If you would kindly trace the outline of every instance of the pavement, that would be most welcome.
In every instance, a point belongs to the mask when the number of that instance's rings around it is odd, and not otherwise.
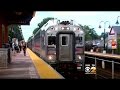
[[[15,56],[12,52],[12,60],[10,64],[8,64],[8,67],[3,69],[0,69],[0,79],[39,79],[40,77],[31,59],[27,51],[26,55],[25,57],[22,50],[20,53],[16,53]]]

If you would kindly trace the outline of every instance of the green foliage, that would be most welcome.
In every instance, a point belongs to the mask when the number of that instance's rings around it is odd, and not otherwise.
[[[44,18],[42,22],[38,23],[39,28],[40,28],[50,20],[55,18],[49,17],[46,18]]]
[[[80,23],[79,26],[82,27],[80,28],[84,30],[85,34],[85,40],[90,40],[99,39],[101,37],[99,36],[98,36],[95,30],[93,29],[95,28],[90,28],[90,27],[86,25],[82,26]],[[55,18],[48,17],[46,18],[44,18],[43,21],[42,21],[39,23],[38,24],[39,27],[35,28],[33,32],[34,35],[39,29],[42,29],[40,28],[50,20]]]
[[[44,24],[45,24],[50,20],[55,18],[49,17],[46,18],[44,18],[43,21],[42,21],[39,23],[38,24],[39,27],[35,28],[33,32],[34,35]]]
[[[118,39],[117,42],[118,46],[117,44],[117,51],[119,55],[120,53],[120,39]]]
[[[108,33],[106,31],[105,36],[106,39],[108,37]],[[102,34],[99,36],[104,38],[104,33],[100,33]]]
[[[34,35],[39,29],[40,28],[35,28],[33,32]]]
[[[28,42],[32,37],[31,35],[28,39]]]
[[[18,41],[23,40],[24,40],[21,28],[20,29],[19,25],[9,25],[8,28],[10,38],[18,38]]]
[[[99,37],[94,29],[95,28],[90,28],[89,26],[85,25],[84,26],[80,25],[81,29],[83,29],[85,33],[85,39],[86,41],[90,40],[99,39]]]

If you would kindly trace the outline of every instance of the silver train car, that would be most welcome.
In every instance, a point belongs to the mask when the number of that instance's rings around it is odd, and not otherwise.
[[[60,22],[58,19],[57,23],[51,24],[50,23],[55,21],[50,20],[50,21],[43,26],[32,38],[32,39],[27,42],[28,48],[29,48],[37,54],[44,60],[48,63],[52,65],[56,65],[56,67],[58,66],[62,68],[69,68],[73,67],[75,69],[82,71],[84,71],[84,64],[85,60],[84,49],[84,36],[85,36],[84,32],[78,25],[74,25],[73,22],[74,21],[64,21]]]

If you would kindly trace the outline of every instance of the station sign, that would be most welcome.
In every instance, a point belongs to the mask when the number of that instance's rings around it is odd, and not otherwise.
[[[113,28],[112,27],[108,35],[108,49],[117,49],[117,35]]]

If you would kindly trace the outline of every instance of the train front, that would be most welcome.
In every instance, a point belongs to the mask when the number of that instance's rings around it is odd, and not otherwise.
[[[83,30],[81,30],[79,26],[75,25],[72,24],[74,23],[67,21],[61,21],[63,22],[59,22],[57,25],[53,26],[52,26],[48,29],[46,34],[47,34],[46,40],[47,42],[47,54],[48,60],[55,63],[56,67],[58,67],[60,69],[73,69],[77,70],[84,71],[84,34]]]

